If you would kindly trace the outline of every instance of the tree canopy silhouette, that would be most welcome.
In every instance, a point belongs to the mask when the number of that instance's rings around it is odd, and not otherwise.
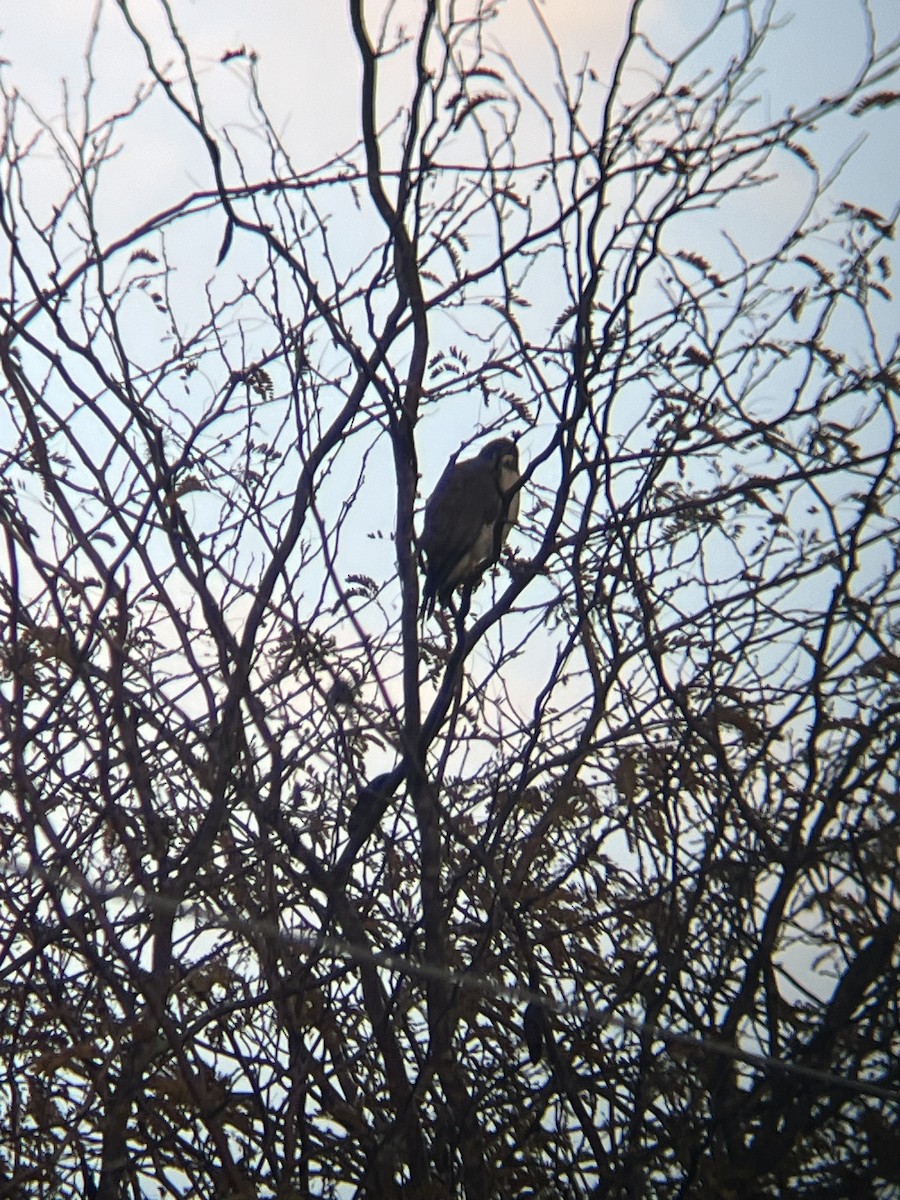
[[[899,47],[875,5],[852,5],[847,81],[812,99],[764,103],[771,69],[793,46],[773,4],[623,6],[608,45],[572,69],[552,9],[517,0],[334,6],[352,50],[339,85],[354,90],[360,138],[311,165],[266,102],[265,60],[229,45],[215,64],[191,42],[186,5],[98,6],[83,66],[58,115],[44,115],[4,67],[0,189],[0,526],[0,841],[0,1194],[15,1197],[622,1197],[896,1196],[900,1081],[898,835],[898,336],[890,278],[897,210],[871,198],[849,152],[859,131],[881,139],[896,115]],[[464,605],[420,619],[422,506],[451,454],[468,459],[494,438],[516,438],[522,475],[517,526]],[[128,104],[107,104],[105,47],[114,34],[144,72]]]

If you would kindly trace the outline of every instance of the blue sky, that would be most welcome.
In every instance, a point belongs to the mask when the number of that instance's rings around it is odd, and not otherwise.
[[[170,8],[190,50],[210,122],[234,137],[253,178],[269,178],[269,161],[246,95],[247,59],[221,60],[241,47],[255,55],[260,94],[298,172],[312,171],[359,138],[359,63],[344,5],[331,0],[275,0],[252,6],[241,0],[175,0]],[[5,9],[0,53],[7,59],[4,77],[45,119],[54,121],[63,148],[71,147],[58,119],[65,101],[75,130],[126,108],[147,74],[141,51],[116,5],[36,0]],[[786,0],[774,6],[775,31],[758,54],[759,75],[746,94],[761,99],[747,120],[772,117],[792,106],[799,109],[850,84],[874,30],[877,45],[887,44],[900,30],[897,5],[880,0],[866,8],[849,0]],[[510,62],[554,116],[562,113],[556,61],[541,27],[543,21],[557,37],[560,63],[571,87],[576,71],[586,66],[596,75],[585,82],[583,125],[596,129],[622,36],[626,7],[619,2],[592,6],[575,0],[509,0],[484,27],[487,43],[502,46]],[[102,235],[108,243],[191,191],[211,188],[212,175],[198,138],[158,94],[116,131],[117,157],[109,164],[97,201]],[[795,156],[785,152],[772,158],[773,182],[681,225],[685,249],[699,249],[717,265],[734,266],[734,254],[722,234],[724,227],[750,257],[767,254],[804,210],[810,191],[810,173]],[[813,148],[825,174],[852,145],[857,147],[836,187],[836,195],[890,213],[896,202],[897,107],[870,113],[865,122],[843,116],[823,127]],[[254,259],[239,235],[223,271],[216,273],[215,263],[224,231],[223,214],[216,212],[168,233],[177,284],[172,300],[188,322],[205,304],[205,283],[227,290]],[[464,434],[496,417],[473,393],[452,398],[441,414],[424,418],[440,435],[424,440],[420,465],[426,491]],[[641,7],[641,23],[653,33],[658,51],[678,60],[699,30],[724,6],[712,2],[652,0]],[[348,195],[324,202],[333,224],[335,255],[350,264],[365,250],[377,222],[368,208],[357,212]],[[186,95],[181,52],[166,25],[159,0],[138,0],[130,8],[181,95]],[[46,138],[29,162],[32,215],[47,217],[66,176]],[[384,120],[404,110],[411,88],[409,55],[401,51],[385,60]],[[734,3],[731,16],[703,53],[725,62],[748,28]],[[521,314],[524,327],[537,335],[554,321],[562,302],[541,276],[539,292],[547,302]],[[521,156],[547,151],[547,125],[525,114],[518,132]],[[95,84],[87,116],[81,100],[86,78],[83,56],[96,12]],[[653,85],[653,62],[636,57],[624,83],[635,97]],[[434,348],[447,347],[460,332],[458,315],[434,313]],[[243,323],[233,346],[266,349],[267,328],[263,319]],[[525,438],[525,457],[538,453],[554,421],[545,415]],[[416,21],[421,6],[410,0],[391,8],[391,28]],[[148,310],[145,320],[146,362],[151,363],[162,324]],[[377,566],[384,554],[360,528],[361,560]],[[705,62],[701,54],[682,66],[686,79],[699,77]],[[376,37],[383,5],[368,5],[370,34]],[[896,328],[896,306],[879,310],[886,331]],[[388,532],[392,516],[386,508],[378,524]],[[748,12],[762,15],[768,6],[752,3]],[[833,250],[825,238],[820,249],[825,260]],[[359,516],[374,524],[371,508]]]

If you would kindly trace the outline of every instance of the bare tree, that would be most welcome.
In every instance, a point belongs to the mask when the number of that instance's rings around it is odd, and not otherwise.
[[[898,339],[889,282],[895,218],[845,190],[846,125],[877,130],[896,113],[898,52],[867,3],[854,10],[862,49],[847,86],[811,104],[767,115],[756,70],[781,35],[772,5],[721,4],[674,50],[640,0],[630,4],[610,71],[568,70],[545,9],[521,3],[557,73],[542,81],[487,36],[511,11],[494,0],[375,8],[348,0],[359,78],[360,141],[312,171],[298,165],[263,102],[255,54],[224,47],[221,66],[201,69],[169,3],[155,15],[124,0],[95,18],[82,95],[51,120],[6,84],[0,184],[2,425],[2,800],[0,1194],[14,1196],[721,1197],[895,1195],[900,1091],[897,603]],[[487,436],[518,436],[523,469],[518,527],[466,602],[421,621],[417,536],[423,499],[450,456]],[[120,210],[121,150],[145,135],[150,118],[190,144],[207,181],[159,211]],[[99,112],[96,40],[113,20],[144,55],[147,77],[127,110]],[[253,127],[215,120],[209,94],[225,76],[248,98]],[[804,201],[790,219],[771,212],[774,186],[802,177]],[[741,245],[749,211],[771,214],[764,252]]]

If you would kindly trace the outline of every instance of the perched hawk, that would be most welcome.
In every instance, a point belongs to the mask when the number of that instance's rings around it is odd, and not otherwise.
[[[488,443],[474,458],[449,462],[426,505],[421,545],[426,557],[426,569],[421,612],[425,617],[433,611],[436,599],[446,606],[457,585],[474,581],[486,567],[497,561],[503,544],[518,515],[519,491],[509,492],[519,478],[517,446],[511,439],[501,438]]]

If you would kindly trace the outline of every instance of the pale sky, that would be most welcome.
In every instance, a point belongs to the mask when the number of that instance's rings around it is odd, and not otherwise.
[[[220,62],[223,53],[244,46],[258,55],[261,92],[300,166],[310,168],[350,142],[358,131],[357,104],[358,61],[344,4],[337,0],[269,0],[252,6],[244,0],[172,0],[172,12],[194,56],[211,115],[240,120],[230,68]],[[856,0],[780,0],[774,11],[786,22],[759,60],[766,77],[759,89],[772,113],[803,104],[848,83],[865,45],[867,29]],[[82,59],[95,7],[87,0],[33,0],[28,4],[7,4],[0,22],[0,54],[8,61],[7,78],[47,117],[59,112],[64,78],[76,98],[84,79]],[[565,67],[574,71],[586,56],[601,80],[607,77],[621,38],[625,7],[623,0],[586,3],[581,0],[508,0],[485,29],[488,43],[502,46],[531,81],[545,76],[548,93],[553,85],[554,65],[538,26],[537,12],[556,35]],[[140,52],[113,3],[108,0],[101,7],[97,59],[97,109],[111,111],[126,104],[144,70]],[[721,6],[714,0],[651,0],[642,7],[642,20],[663,52],[676,54],[692,31]],[[160,61],[175,61],[178,53],[164,25],[158,0],[138,0],[129,7],[150,36]],[[891,0],[872,0],[870,7],[883,41],[900,35],[900,8]],[[414,28],[419,5],[413,0],[393,6],[393,24]],[[377,31],[384,1],[368,5],[370,37]],[[395,73],[408,81],[407,62]],[[402,83],[397,92],[398,105],[404,99]]]
[[[172,0],[171,9],[191,52],[211,125],[228,128],[257,178],[270,177],[265,148],[257,136],[244,85],[245,62],[222,63],[223,54],[243,47],[256,53],[261,95],[298,171],[311,170],[357,139],[359,66],[345,5],[337,0],[270,0],[256,5],[240,0]],[[598,78],[586,86],[585,122],[598,122],[609,74],[621,43],[625,7],[620,0],[592,4],[579,0],[507,0],[483,31],[488,44],[502,45],[512,62],[549,107],[559,106],[555,64],[540,28],[541,19],[554,30],[568,77],[587,61]],[[802,106],[849,83],[865,49],[867,30],[861,7],[852,0],[780,0],[775,13],[786,21],[759,56],[761,75],[748,94],[763,96],[763,116]],[[120,127],[121,149],[100,193],[101,231],[108,243],[191,191],[212,187],[211,169],[197,137],[158,94],[137,116]],[[65,80],[71,122],[77,130],[83,123],[84,54],[95,8],[84,0],[33,0],[4,6],[0,47],[7,89],[16,88],[46,120],[62,113]],[[101,5],[94,65],[97,80],[90,119],[94,122],[126,107],[147,72],[139,47],[114,2]],[[784,153],[773,164],[781,174],[766,190],[740,198],[730,218],[750,254],[763,254],[802,209],[810,182],[799,162]],[[869,141],[858,149],[839,192],[889,214],[897,201],[896,170],[898,107],[868,114]],[[218,211],[206,222],[170,232],[179,286],[194,307],[213,271],[225,225]],[[674,57],[720,6],[715,0],[649,0],[642,8],[642,24],[653,30],[658,50]],[[183,80],[178,48],[165,27],[160,0],[138,0],[129,7],[148,34],[159,62],[173,62],[170,78]],[[43,201],[47,215],[64,179],[51,146],[44,142],[30,164],[34,209]],[[402,54],[389,58],[383,68],[389,86],[382,117],[404,107],[411,88],[410,59]],[[834,160],[863,133],[861,124],[849,116],[838,121],[816,152],[821,160]],[[872,0],[880,43],[898,35],[900,8],[894,0]],[[717,212],[696,219],[695,245],[723,248],[719,233],[726,216]],[[452,434],[440,440],[421,465],[427,487],[444,461]],[[365,213],[341,235],[350,259],[366,241]],[[414,29],[421,5],[405,0],[392,8],[392,29],[407,19]],[[648,65],[646,75],[636,65],[627,83],[636,93],[652,84]],[[739,26],[731,24],[714,44],[726,59]],[[521,135],[527,153],[530,138],[540,154],[543,130],[523,124]],[[368,7],[370,36],[377,37],[383,1]],[[236,243],[226,267],[233,272],[244,250]],[[437,345],[453,331],[441,329],[435,313]],[[540,448],[541,431],[536,430],[526,452]],[[534,310],[522,319],[540,324],[544,314]],[[475,410],[475,422],[491,416]]]

